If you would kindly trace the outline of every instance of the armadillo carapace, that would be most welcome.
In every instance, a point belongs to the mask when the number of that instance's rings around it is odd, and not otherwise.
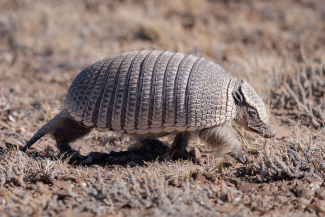
[[[84,69],[74,80],[68,92],[64,109],[38,131],[22,150],[24,151],[40,138],[48,133],[52,133],[61,152],[67,152],[72,151],[69,143],[85,135],[95,128],[101,131],[107,130],[136,135],[141,139],[153,139],[162,135],[171,134],[177,134],[172,146],[175,158],[186,155],[187,140],[193,135],[197,135],[210,145],[216,148],[219,154],[230,153],[238,159],[244,162],[249,158],[241,148],[231,129],[231,120],[236,122],[247,129],[257,132],[265,137],[273,137],[275,133],[270,126],[263,101],[248,83],[233,76],[218,64],[205,58],[178,52],[157,50],[140,50],[121,53],[100,61]],[[83,157],[76,153],[79,158]]]

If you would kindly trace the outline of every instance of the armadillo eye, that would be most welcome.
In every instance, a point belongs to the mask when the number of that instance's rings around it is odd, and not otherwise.
[[[249,110],[248,108],[248,111],[250,115],[251,116],[255,116],[253,117],[257,116],[257,111],[254,109],[250,108]]]

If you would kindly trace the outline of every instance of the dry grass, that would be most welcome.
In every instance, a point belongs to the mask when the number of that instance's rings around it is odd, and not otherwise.
[[[176,0],[157,1],[149,0],[99,1],[87,0],[77,1],[48,0],[4,1],[0,5],[0,145],[6,154],[0,156],[0,211],[3,216],[21,216],[25,215],[60,216],[76,215],[87,216],[114,214],[118,216],[226,216],[233,215],[252,216],[261,215],[322,216],[325,212],[324,180],[324,129],[324,104],[325,40],[325,3],[321,0],[234,1]],[[85,155],[92,152],[99,157],[110,156],[97,159],[99,165],[81,166],[71,165],[65,160],[56,158],[57,151],[53,139],[46,137],[34,145],[34,157],[29,157],[17,151],[8,151],[8,147],[15,149],[21,146],[47,121],[60,111],[61,103],[72,80],[84,67],[98,60],[123,51],[150,47],[180,51],[204,56],[219,63],[239,78],[247,80],[263,98],[268,105],[272,123],[277,131],[286,131],[285,137],[267,141],[238,130],[244,149],[254,156],[254,162],[247,166],[237,164],[229,158],[217,158],[198,141],[192,141],[192,147],[196,146],[201,150],[202,158],[175,162],[170,160],[169,148],[140,146],[131,139],[112,133],[103,134],[95,132],[73,144],[73,148]],[[254,190],[243,190],[240,186],[250,182],[262,183]],[[301,189],[311,194],[303,196],[299,193]],[[166,143],[171,144],[171,138],[165,138]]]

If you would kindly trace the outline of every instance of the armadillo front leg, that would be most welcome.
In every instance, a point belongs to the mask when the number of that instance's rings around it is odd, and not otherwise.
[[[59,150],[61,154],[67,154],[71,156],[72,156],[71,161],[75,161],[79,163],[83,163],[87,158],[87,157],[81,155],[76,151],[72,149],[69,143],[74,141],[84,136],[90,132],[93,129],[79,124],[78,122],[70,118],[66,118],[61,126],[57,128],[53,131],[53,135],[57,143],[57,147]]]
[[[215,150],[216,150],[219,156],[224,156],[225,154],[229,154],[237,160],[242,163],[246,163],[250,161],[251,161],[251,157],[243,150],[241,148],[238,140],[231,127],[231,123],[223,123],[225,124],[221,125],[211,128],[204,129],[199,132],[199,137],[203,140],[211,147]]]
[[[172,145],[172,158],[175,160],[183,158],[187,158],[188,153],[186,149],[186,148],[188,144],[188,140],[190,139],[191,135],[191,133],[186,131],[177,134]]]

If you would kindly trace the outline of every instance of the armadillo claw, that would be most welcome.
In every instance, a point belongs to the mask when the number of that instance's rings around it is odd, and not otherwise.
[[[251,163],[253,161],[250,155],[244,152],[244,153],[237,154],[233,153],[230,154],[230,156],[234,157],[237,161],[243,164]]]
[[[69,163],[72,164],[78,164],[78,165],[80,164],[85,165],[83,164],[88,164],[92,163],[93,157],[89,155],[88,156],[84,156],[79,153],[79,152],[72,150],[71,150],[66,153],[64,153],[68,156],[69,160]]]
[[[172,159],[175,160],[182,159],[186,159],[190,158],[188,156],[188,151],[185,149],[186,150],[182,149],[173,149],[172,152]]]

